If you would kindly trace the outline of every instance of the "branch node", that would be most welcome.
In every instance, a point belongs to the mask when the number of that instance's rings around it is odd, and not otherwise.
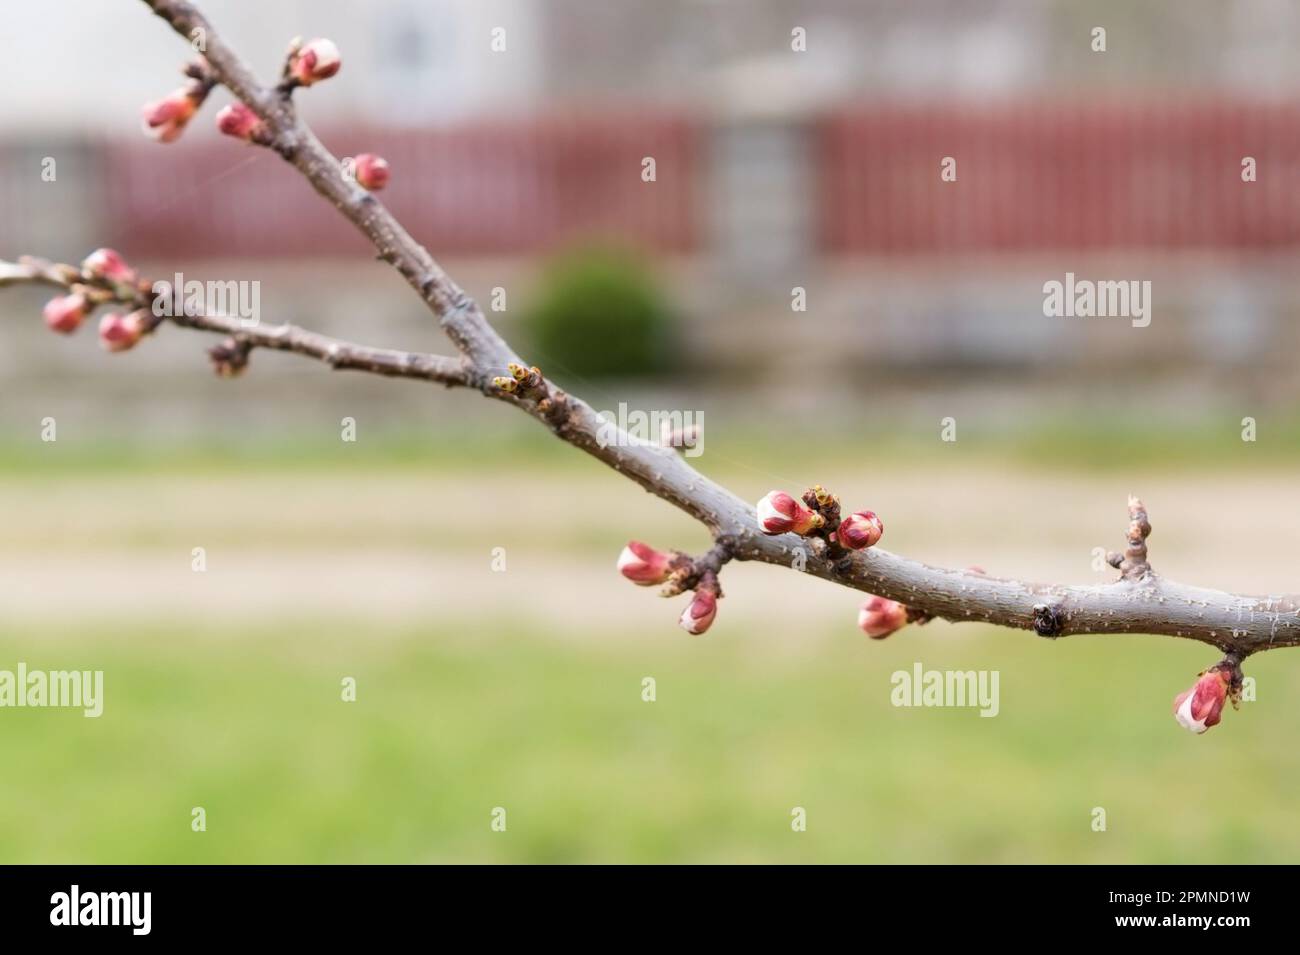
[[[849,552],[840,545],[836,536],[842,520],[840,499],[819,484],[806,490],[802,498],[803,502],[813,511],[816,519],[812,529],[807,536],[819,538],[826,543],[826,560],[837,561]]]
[[[1122,579],[1138,581],[1154,573],[1149,565],[1146,541],[1152,529],[1144,504],[1138,497],[1130,495],[1128,502],[1129,516],[1129,523],[1126,533],[1127,546],[1118,564],[1111,563],[1121,571]],[[1112,561],[1112,555],[1107,556],[1108,563]]]
[[[243,373],[247,366],[252,347],[250,343],[238,339],[232,336],[225,339],[208,349],[214,372],[221,378],[233,378]]]
[[[1054,638],[1060,636],[1063,630],[1065,619],[1064,615],[1059,606],[1046,603],[1038,603],[1033,606],[1033,628],[1036,634],[1043,637]]]

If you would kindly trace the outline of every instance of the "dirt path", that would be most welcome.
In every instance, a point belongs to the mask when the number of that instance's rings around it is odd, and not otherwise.
[[[199,616],[229,619],[286,615],[353,616],[397,620],[435,614],[460,620],[530,618],[562,631],[624,630],[627,617],[659,614],[670,628],[682,600],[665,601],[620,581],[612,567],[621,542],[631,535],[665,546],[698,547],[703,537],[694,524],[638,490],[602,476],[475,479],[473,500],[509,502],[482,510],[464,507],[468,485],[465,478],[372,475],[363,478],[308,474],[239,476],[220,479],[101,477],[43,482],[32,479],[0,480],[6,531],[0,546],[0,613],[12,623]],[[1300,572],[1291,556],[1300,537],[1300,493],[1280,475],[1225,482],[1212,475],[1069,478],[982,469],[935,474],[876,473],[868,481],[843,474],[833,484],[847,501],[869,503],[885,517],[887,547],[929,562],[955,565],[982,564],[990,573],[1078,582],[1106,579],[1110,571],[1094,572],[1092,548],[1119,545],[1127,491],[1141,490],[1153,513],[1152,555],[1158,571],[1197,583],[1256,592],[1300,590]],[[750,566],[728,569],[722,621],[749,627],[801,632],[812,622],[853,625],[854,595],[773,568]],[[192,570],[192,548],[205,547],[207,571]],[[756,496],[767,488],[740,476],[733,483]],[[505,572],[492,569],[494,547],[505,547]]]

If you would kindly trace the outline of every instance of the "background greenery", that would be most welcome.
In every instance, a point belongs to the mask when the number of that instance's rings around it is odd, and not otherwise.
[[[0,859],[6,862],[839,861],[925,862],[1289,861],[1300,847],[1293,794],[1300,781],[1300,756],[1288,742],[1300,714],[1300,674],[1283,651],[1249,661],[1260,695],[1200,739],[1175,726],[1169,702],[1215,655],[1199,644],[1148,636],[1043,641],[1023,633],[939,623],[872,643],[853,628],[855,595],[767,567],[730,567],[719,621],[705,638],[690,638],[673,623],[680,607],[619,580],[612,559],[628,536],[688,549],[704,543],[698,527],[580,455],[506,427],[489,440],[437,444],[398,434],[362,445],[174,449],[11,446],[0,484],[8,531],[0,544],[0,667],[103,668],[106,710],[98,721],[64,710],[0,711],[6,783],[0,791]],[[1123,489],[1142,489],[1153,511],[1156,566],[1205,583],[1271,585],[1288,577],[1291,527],[1272,510],[1288,486],[1286,454],[1233,461],[1241,443],[1232,431],[1223,442],[1204,433],[1199,467],[1186,466],[1194,443],[1171,432],[1122,469],[1084,468],[1106,459],[1083,433],[967,442],[947,449],[878,441],[870,468],[845,443],[823,442],[805,467],[885,514],[887,545],[928,560],[978,559],[992,571],[1092,580],[1089,547],[1115,541],[1123,530]],[[999,669],[1002,713],[990,720],[963,709],[896,709],[889,704],[890,674],[920,661],[928,668]],[[733,436],[710,445],[700,466],[755,497],[790,467],[778,444]],[[1262,542],[1228,567],[1221,546],[1242,534]],[[1239,505],[1197,523],[1228,486],[1240,489]],[[209,572],[190,572],[190,549],[208,548]],[[490,571],[490,547],[507,547],[508,571]],[[340,701],[342,677],[358,679],[358,702]],[[191,807],[207,809],[208,832],[190,831]],[[808,810],[807,832],[790,831],[793,806]],[[507,807],[508,831],[490,831],[494,806]],[[643,677],[657,679],[657,702],[641,701]],[[1090,829],[1096,806],[1107,810],[1107,832]],[[935,467],[944,451],[959,455],[960,467]]]

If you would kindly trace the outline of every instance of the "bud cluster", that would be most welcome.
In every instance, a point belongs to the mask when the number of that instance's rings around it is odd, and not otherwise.
[[[507,366],[511,376],[498,376],[493,379],[493,385],[500,391],[522,397],[528,397],[534,392],[544,388],[544,379],[539,368],[535,366],[528,368],[512,361]]]
[[[618,571],[627,579],[641,586],[662,585],[661,595],[671,597],[688,590],[695,591],[692,600],[679,618],[679,625],[692,634],[703,634],[712,624],[717,614],[717,601],[722,595],[716,572],[711,569],[698,570],[696,564],[687,554],[676,551],[662,552],[638,541],[630,541],[621,553],[617,563]]]
[[[845,558],[848,552],[868,549],[878,543],[883,535],[883,523],[873,510],[859,510],[842,517],[840,499],[820,485],[813,485],[799,500],[780,490],[771,491],[759,501],[756,508],[758,525],[764,534],[771,536],[787,533],[819,538],[827,543],[826,556],[834,560]],[[857,625],[873,639],[883,639],[913,620],[925,622],[921,615],[915,614],[903,604],[872,594],[860,607]]]
[[[127,312],[113,311],[102,316],[98,325],[98,334],[101,345],[107,350],[115,352],[130,349],[143,337],[155,329],[159,321],[147,306],[148,284],[140,281],[136,272],[115,249],[99,248],[85,258],[78,269],[60,267],[68,283],[68,293],[51,299],[43,308],[42,317],[48,329],[60,334],[72,334],[102,305],[114,304],[128,307]]]
[[[800,501],[784,491],[771,491],[758,502],[756,510],[758,523],[763,533],[769,535],[792,533],[808,537],[820,537],[832,548],[831,556],[838,556],[842,550],[862,550],[875,545],[883,535],[883,523],[873,511],[860,509],[842,518],[839,499],[820,485],[816,485],[806,491]]]
[[[205,59],[201,57],[186,65],[184,72],[191,81],[162,99],[145,105],[142,110],[145,133],[160,143],[176,142],[218,81],[216,73]],[[298,86],[306,87],[335,75],[341,67],[341,56],[336,45],[330,39],[318,38],[305,43],[296,38],[291,45],[285,62],[280,90],[285,96]],[[273,137],[264,120],[245,103],[237,101],[222,108],[216,118],[217,128],[225,135],[262,145],[270,145]],[[371,153],[357,156],[358,180],[366,189],[380,190],[387,182],[389,174],[387,162]]]
[[[510,376],[497,376],[492,379],[492,384],[499,392],[525,399],[536,399],[537,409],[553,423],[564,415],[567,407],[564,392],[549,386],[538,367],[527,368],[512,361],[508,366]]]

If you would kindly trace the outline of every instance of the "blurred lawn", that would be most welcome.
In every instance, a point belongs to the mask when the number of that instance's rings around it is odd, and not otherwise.
[[[705,638],[690,638],[672,624],[681,606],[623,584],[611,570],[616,549],[631,535],[682,548],[704,543],[692,522],[544,435],[518,431],[476,443],[387,440],[349,448],[288,444],[180,451],[75,443],[17,448],[0,466],[0,667],[104,669],[106,705],[100,720],[63,710],[0,710],[0,746],[8,767],[0,794],[0,862],[713,862],[1291,862],[1300,852],[1300,755],[1288,744],[1300,716],[1300,670],[1285,651],[1250,660],[1260,695],[1200,739],[1178,729],[1169,702],[1215,655],[1199,644],[1146,636],[1042,641],[1024,633],[937,623],[872,643],[852,627],[855,595],[769,567],[729,567],[720,620]],[[1123,529],[1123,492],[1140,488],[1153,508],[1157,563],[1171,575],[1227,587],[1288,585],[1298,524],[1284,452],[1213,435],[1132,446],[1139,462],[1068,480],[1057,468],[1115,460],[1081,430],[1072,439],[1027,437],[947,448],[871,444],[873,464],[860,465],[853,442],[796,464],[810,481],[830,472],[836,488],[883,508],[889,547],[928,560],[1088,582],[1092,545],[1116,543]],[[985,720],[973,710],[892,708],[890,674],[920,661],[929,669],[998,669],[1002,712]],[[710,443],[701,465],[749,497],[778,483],[790,455],[752,436]],[[1230,482],[1240,495],[1206,534],[1205,509]],[[487,551],[508,543],[510,572],[492,574]],[[208,548],[209,573],[190,573],[190,547]],[[1222,539],[1258,542],[1225,565]],[[191,807],[207,809],[208,832],[190,831]],[[341,702],[340,680],[357,678],[359,701]],[[807,832],[790,831],[794,806],[808,810]],[[507,808],[507,832],[489,828],[495,806]],[[657,680],[657,702],[641,701],[641,680]],[[1091,830],[1093,807],[1107,810],[1107,832]]]
[[[870,415],[850,416],[839,409],[821,419],[758,425],[751,416],[719,423],[709,431],[700,463],[708,473],[729,467],[774,468],[790,463],[789,433],[796,427],[800,437],[798,465],[808,471],[903,458],[919,467],[951,462],[956,454],[965,462],[988,462],[1047,471],[1124,472],[1294,465],[1300,458],[1300,416],[1274,413],[1260,420],[1258,441],[1241,440],[1241,416],[1233,412],[1164,419],[1154,414],[1122,419],[1078,410],[1074,415],[1030,416],[1010,422],[963,421],[957,443],[940,442],[938,421],[888,422],[888,427],[871,427]],[[525,418],[503,415],[491,419],[491,427],[440,420],[432,430],[402,428],[370,432],[357,444],[342,443],[333,426],[312,436],[285,433],[274,438],[213,432],[200,444],[161,447],[135,430],[78,434],[54,443],[41,443],[35,430],[22,436],[0,433],[0,475],[102,472],[241,473],[248,469],[298,471],[344,468],[355,471],[516,469],[521,466],[568,470],[592,465],[589,459]]]
[[[1262,695],[1203,739],[1179,731],[1168,713],[1169,676],[1204,663],[1194,648],[1149,638],[1085,641],[1037,642],[1023,636],[979,630],[956,642],[934,628],[874,646],[846,629],[816,654],[775,660],[737,632],[695,641],[669,629],[652,634],[604,633],[577,647],[492,615],[460,626],[378,630],[367,624],[296,617],[232,631],[209,619],[69,633],[10,631],[0,645],[0,657],[53,667],[100,667],[106,671],[106,710],[98,721],[70,711],[13,710],[1,714],[8,777],[0,801],[0,860],[7,862],[347,862],[508,861],[1131,862],[1292,861],[1300,849],[1293,797],[1300,775],[1290,730],[1300,716],[1300,678],[1280,653],[1252,663]],[[985,720],[971,710],[893,709],[888,702],[889,674],[918,658],[932,667],[1000,668],[1002,713]],[[491,832],[489,815],[496,806],[507,808],[507,832]],[[190,832],[191,807],[206,807],[208,831]],[[344,675],[358,679],[358,702],[339,700]],[[808,810],[807,832],[790,831],[793,806]],[[644,676],[657,679],[657,702],[639,698]],[[1089,828],[1096,805],[1107,810],[1108,832]]]

